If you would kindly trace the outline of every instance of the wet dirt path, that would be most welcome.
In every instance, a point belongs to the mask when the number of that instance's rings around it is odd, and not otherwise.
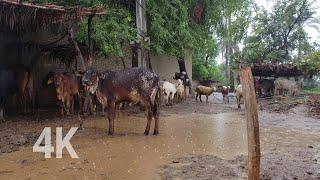
[[[237,155],[246,153],[245,126],[243,123],[243,119],[239,113],[224,113],[214,115],[192,113],[185,115],[179,115],[171,114],[161,118],[160,129],[160,136],[145,136],[142,134],[144,130],[146,122],[146,118],[142,116],[131,116],[123,115],[117,118],[115,125],[115,135],[111,137],[106,134],[107,121],[103,117],[87,120],[84,125],[84,130],[78,131],[71,141],[80,158],[78,159],[71,159],[65,150],[63,159],[45,159],[43,153],[32,153],[32,146],[23,148],[16,152],[5,154],[0,156],[0,179],[41,179],[45,178],[58,179],[161,179],[157,172],[159,167],[164,164],[172,162],[175,158],[186,155],[194,155],[209,154],[216,155],[225,159],[231,159]],[[54,127],[58,124],[54,123],[49,126]],[[65,130],[69,129],[66,125]]]
[[[17,151],[10,153],[0,153],[0,179],[140,179],[158,179],[170,177],[201,179],[198,175],[203,175],[203,179],[211,178],[215,180],[219,173],[228,172],[221,175],[222,179],[240,179],[246,178],[245,168],[238,172],[237,167],[244,167],[247,159],[241,155],[247,154],[246,125],[243,109],[238,110],[233,100],[229,105],[221,104],[222,97],[211,98],[209,104],[201,104],[191,100],[181,104],[162,108],[160,124],[160,136],[144,136],[143,134],[146,123],[145,114],[138,111],[126,111],[117,116],[115,123],[115,136],[107,136],[107,121],[104,117],[98,116],[85,119],[84,130],[78,130],[71,142],[80,159],[72,159],[65,150],[62,159],[45,159],[43,153],[32,153],[32,146],[44,127],[64,127],[64,132],[79,124],[76,117],[63,120],[46,115],[39,121],[30,121],[21,117],[17,117],[13,120],[0,125],[0,135],[7,141],[13,140],[12,144],[7,144],[10,151],[11,145],[18,145]],[[260,134],[262,154],[262,170],[264,171],[265,179],[277,177],[301,177],[302,179],[320,176],[320,120],[305,116],[305,107],[301,106],[291,110],[290,114],[259,111],[260,127]],[[21,133],[25,137],[31,137],[28,144],[24,138],[20,139]],[[0,140],[0,150],[6,149],[2,147],[6,142]],[[235,173],[230,171],[230,166],[236,169]],[[165,166],[175,168],[171,169],[162,170]],[[191,174],[180,171],[180,167]]]

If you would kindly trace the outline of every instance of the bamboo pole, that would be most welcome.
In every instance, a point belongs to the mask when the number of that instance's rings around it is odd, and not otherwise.
[[[253,78],[251,68],[249,67],[242,67],[244,68],[240,68],[240,79],[243,90],[243,94],[245,103],[245,111],[247,122],[247,128],[248,150],[248,179],[251,180],[259,180],[260,168],[260,159],[261,155],[260,148],[260,140],[258,115],[257,106],[256,94],[255,91]]]

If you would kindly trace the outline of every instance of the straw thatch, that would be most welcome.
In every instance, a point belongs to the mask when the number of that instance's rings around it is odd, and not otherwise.
[[[4,30],[14,31],[18,32],[33,31],[37,29],[44,28],[54,25],[62,25],[67,22],[72,22],[79,19],[82,19],[83,16],[91,14],[104,14],[103,8],[96,8],[72,7],[67,7],[59,6],[51,4],[42,5],[24,2],[19,2],[11,0],[0,0],[0,27]]]
[[[253,64],[252,67],[252,72],[254,76],[274,77],[292,77],[299,76],[303,75],[302,71],[296,66],[287,64]]]

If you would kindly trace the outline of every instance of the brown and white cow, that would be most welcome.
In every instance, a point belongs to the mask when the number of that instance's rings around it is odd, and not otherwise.
[[[61,106],[60,112],[61,116],[64,116],[66,111],[67,116],[71,113],[73,113],[74,107],[74,98],[75,96],[79,96],[80,83],[78,79],[75,74],[67,72],[57,72],[55,73],[51,73],[47,82],[47,84],[51,84],[53,83],[55,87],[57,98],[57,99],[60,103],[60,108]]]
[[[159,132],[159,108],[160,98],[159,77],[153,71],[143,67],[139,68],[132,68],[119,71],[106,71],[100,74],[94,67],[89,67],[84,75],[82,79],[82,83],[91,93],[96,95],[100,103],[107,107],[108,111],[107,115],[109,122],[109,133],[110,135],[114,134],[114,124],[115,112],[116,104],[120,103],[124,101],[130,101],[134,103],[143,103],[147,112],[147,123],[146,128],[144,134],[147,135],[149,134],[152,117],[155,121],[154,135],[157,135]]]

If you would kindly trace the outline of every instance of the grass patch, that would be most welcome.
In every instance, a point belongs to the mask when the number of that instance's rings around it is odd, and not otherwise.
[[[302,93],[307,94],[320,94],[320,87],[315,87],[313,88],[307,88],[303,89]]]

